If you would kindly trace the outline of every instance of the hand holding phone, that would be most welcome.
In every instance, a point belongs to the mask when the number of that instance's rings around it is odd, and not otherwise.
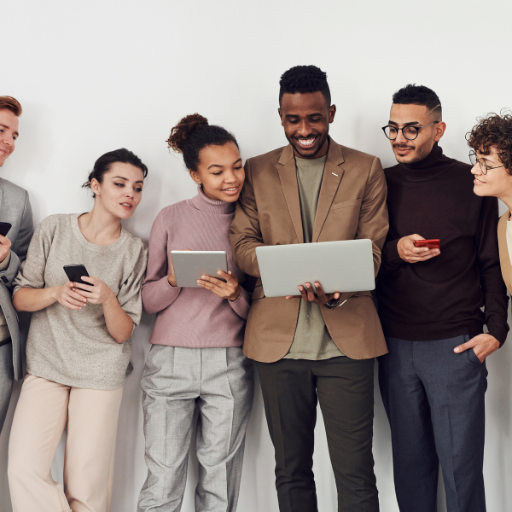
[[[0,236],[4,237],[7,236],[7,235],[9,231],[12,226],[10,223],[6,222],[0,222]]]
[[[440,249],[440,239],[429,239],[425,240],[414,240],[414,243],[415,247],[425,247],[429,249]]]
[[[92,304],[104,304],[113,301],[118,301],[114,293],[108,285],[100,279],[96,277],[84,276],[83,282],[87,284],[87,287],[81,288],[77,287],[75,288],[76,292],[88,302]]]
[[[405,262],[413,264],[419,262],[425,261],[439,255],[440,253],[440,240],[438,239],[425,240],[421,235],[415,234],[403,237],[398,241],[397,248],[399,257]]]
[[[82,283],[87,285],[91,285],[83,280],[82,281],[82,276],[90,277],[84,265],[82,264],[72,264],[70,265],[65,265],[63,268],[70,282],[78,283]]]
[[[89,302],[93,304],[102,304],[106,302],[110,299],[115,296],[109,286],[100,279],[96,277],[91,277],[83,264],[76,264],[72,265],[66,265],[63,267],[69,280],[68,286],[70,283],[83,284],[87,286],[83,287],[73,287],[73,293],[79,296],[80,301]]]
[[[11,244],[10,240],[6,236],[11,228],[11,224],[6,222],[0,222],[0,263],[3,262],[10,252]]]

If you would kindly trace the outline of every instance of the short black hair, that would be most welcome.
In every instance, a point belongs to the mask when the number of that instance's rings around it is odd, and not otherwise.
[[[435,116],[438,115],[441,120],[442,116],[442,111],[441,102],[437,94],[431,89],[423,85],[409,84],[395,93],[392,98],[394,104],[413,104],[426,106],[429,111],[435,111],[431,113]]]
[[[293,94],[300,93],[302,94],[320,91],[323,95],[327,103],[327,107],[331,105],[331,98],[329,86],[327,80],[327,74],[316,66],[312,65],[306,66],[296,66],[291,68],[282,74],[280,81],[279,103],[281,104],[282,97],[286,93]]]

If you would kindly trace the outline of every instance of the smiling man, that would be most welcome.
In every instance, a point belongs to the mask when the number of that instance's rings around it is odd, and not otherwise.
[[[485,512],[483,465],[485,414],[484,399],[487,382],[486,358],[504,342],[507,334],[507,297],[500,270],[497,240],[498,204],[495,198],[482,198],[474,195],[470,166],[447,157],[438,144],[446,129],[438,96],[428,87],[409,85],[394,94],[389,123],[383,128],[399,164],[385,170],[387,182],[390,225],[377,286],[379,313],[390,352],[379,359],[379,379],[382,396],[391,427],[395,486],[400,512],[431,512],[436,509],[439,462],[442,466],[448,512]],[[440,247],[415,247],[415,241],[440,238]],[[489,332],[483,333],[485,323]]]
[[[12,224],[6,236],[0,236],[0,433],[3,426],[9,403],[14,377],[17,381],[23,377],[22,364],[22,352],[19,339],[18,318],[11,301],[12,282],[16,276],[21,262],[25,259],[29,243],[33,233],[31,208],[27,192],[7,180],[0,178],[0,222]],[[19,123],[18,119],[23,109],[17,100],[8,96],[0,96],[0,167],[4,166],[5,160],[15,151],[15,143],[19,135]]]
[[[248,160],[245,166],[246,179],[230,230],[234,262],[246,273],[258,278],[246,330],[244,345],[244,354],[256,361],[265,404],[266,417],[276,456],[276,482],[280,512],[317,512],[316,488],[312,469],[317,403],[321,405],[338,494],[338,510],[345,512],[375,512],[379,510],[372,451],[373,419],[374,358],[387,352],[383,335],[370,292],[359,292],[325,295],[319,283],[314,283],[318,295],[313,294],[312,283],[300,284],[297,297],[264,297],[255,250],[259,246],[361,239],[372,239],[375,271],[380,267],[380,251],[388,229],[385,180],[379,158],[337,144],[329,135],[329,126],[334,120],[336,109],[332,104],[326,74],[314,66],[296,66],[281,76],[278,114],[289,145]]]

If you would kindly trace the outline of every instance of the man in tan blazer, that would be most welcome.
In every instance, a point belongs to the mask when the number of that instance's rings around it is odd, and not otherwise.
[[[315,484],[312,469],[317,404],[319,400],[323,414],[338,493],[338,511],[374,512],[379,509],[372,450],[373,422],[374,358],[387,352],[385,341],[370,292],[324,294],[320,283],[305,283],[299,287],[300,296],[267,298],[258,278],[248,319],[243,353],[256,361],[263,393],[267,420],[276,455],[276,482],[280,511],[285,512],[316,512],[317,508]],[[380,266],[381,251],[388,229],[385,177],[379,159],[338,144],[329,137],[329,125],[334,120],[336,109],[332,104],[325,73],[314,66],[297,66],[284,73],[280,82],[280,117],[289,145],[248,160],[245,167],[246,179],[230,232],[234,261],[245,273],[260,278],[255,249],[259,246],[360,239],[372,239],[376,275]]]

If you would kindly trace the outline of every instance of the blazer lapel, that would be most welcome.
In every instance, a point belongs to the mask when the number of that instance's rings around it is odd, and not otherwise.
[[[340,166],[344,161],[340,145],[334,142],[331,137],[326,163],[324,169],[323,179],[318,200],[317,209],[313,229],[312,242],[317,242],[322,229],[335,197],[341,181],[344,171]]]
[[[293,225],[300,244],[304,242],[302,220],[299,194],[296,171],[296,166],[291,145],[289,145],[284,148],[277,166],[277,169],[285,198]]]
[[[499,249],[500,263],[503,279],[509,292],[512,294],[512,266],[509,253],[506,233],[507,227],[507,222],[510,216],[510,211],[507,211],[500,219],[498,225],[498,235]]]

